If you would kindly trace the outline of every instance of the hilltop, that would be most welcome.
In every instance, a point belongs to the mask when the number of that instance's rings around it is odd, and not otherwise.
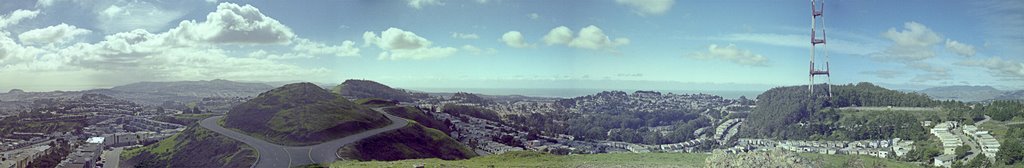
[[[232,108],[224,119],[224,127],[235,129],[271,142],[287,145],[303,145],[314,144],[338,138],[390,124],[389,120],[382,114],[375,112],[368,108],[354,103],[310,83],[296,83],[286,85],[260,94],[256,97]]]
[[[402,102],[411,102],[421,98],[429,97],[427,94],[410,92],[405,90],[392,88],[388,86],[374,81],[350,79],[345,81],[341,84],[333,88],[332,92],[341,94],[343,96],[359,99],[366,98],[377,98],[395,100]]]

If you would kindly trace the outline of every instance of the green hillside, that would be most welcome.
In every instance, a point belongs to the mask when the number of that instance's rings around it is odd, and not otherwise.
[[[449,127],[449,123],[447,124],[443,121],[438,120],[430,116],[419,109],[415,107],[388,107],[383,109],[383,111],[396,116],[416,121],[422,125],[427,127],[439,130],[447,134],[452,131]]]
[[[124,151],[121,155],[121,166],[126,167],[249,167],[257,158],[256,151],[250,147],[234,140],[193,124],[183,131],[173,136],[155,143],[142,147]]]
[[[425,127],[414,121],[410,121],[410,124],[405,127],[373,136],[343,147],[338,153],[345,158],[360,160],[396,160],[426,158],[437,158],[449,160],[454,159],[464,159],[477,156],[469,147],[468,147],[453,139],[444,133],[435,129]]]
[[[286,85],[261,94],[257,97],[239,105],[230,110],[224,120],[225,127],[239,130],[275,143],[289,145],[302,145],[315,144],[390,124],[389,120],[381,114],[363,106],[358,105],[319,87],[310,83],[296,83]]]
[[[482,156],[464,160],[418,159],[391,161],[368,161],[364,162],[356,161],[339,161],[331,164],[331,167],[409,167],[416,165],[423,165],[426,167],[638,167],[679,167],[683,168],[692,167],[704,167],[705,160],[708,156],[707,154],[687,153],[628,153],[573,155],[554,155],[532,151],[515,151],[497,155]]]

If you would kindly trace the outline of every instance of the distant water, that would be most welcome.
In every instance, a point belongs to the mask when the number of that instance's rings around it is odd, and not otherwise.
[[[475,93],[489,95],[519,95],[535,97],[551,97],[568,98],[591,95],[604,91],[611,91],[616,90],[631,93],[638,90],[608,89],[589,89],[569,88],[565,89],[545,88],[408,88],[414,90],[428,92],[439,92],[443,93],[462,92]],[[700,91],[698,90],[652,90],[665,94],[669,93],[680,94],[695,94],[699,93],[716,95],[730,99],[736,99],[741,96],[745,96],[750,99],[754,99],[764,91],[719,90]]]

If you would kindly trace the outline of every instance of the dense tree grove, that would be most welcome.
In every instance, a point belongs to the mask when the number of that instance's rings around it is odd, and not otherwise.
[[[1007,121],[1019,116],[1024,116],[1024,103],[1017,101],[993,101],[992,103],[986,106],[975,106],[976,113],[982,113],[989,116],[994,120]]]
[[[908,114],[902,113],[874,112],[860,112],[868,114],[843,117],[839,122],[839,128],[830,136],[838,140],[852,140],[875,139],[885,139],[900,138],[906,140],[923,140],[927,139],[929,135],[928,129],[921,126],[916,118]]]
[[[833,93],[835,98],[831,102],[833,107],[866,106],[889,106],[912,107],[930,107],[938,105],[938,102],[932,100],[926,95],[918,93],[907,93],[891,90],[866,82],[862,82],[855,85],[851,84],[843,85],[837,85],[833,86]]]
[[[1018,164],[1019,165],[1024,165],[1024,128],[1017,127],[1019,128],[1010,128],[1007,132],[1007,134],[1001,144],[1000,149],[997,153],[996,156],[997,163],[1000,163],[1010,165]]]
[[[840,114],[834,108],[854,106],[892,106],[933,107],[939,105],[943,102],[934,101],[924,95],[915,93],[907,93],[890,90],[868,83],[837,85],[832,86],[834,96],[830,99],[826,99],[826,85],[819,85],[814,87],[816,96],[810,96],[806,85],[773,88],[758,96],[757,106],[749,116],[745,126],[741,130],[741,135],[746,137],[763,138],[798,139],[820,139],[853,140],[881,138],[901,137],[907,139],[922,139],[927,137],[927,132],[921,126],[915,126],[918,121],[912,116],[888,114],[857,118],[846,119],[840,123]]]

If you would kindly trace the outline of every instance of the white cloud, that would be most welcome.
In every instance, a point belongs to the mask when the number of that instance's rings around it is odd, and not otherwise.
[[[469,45],[465,45],[461,47],[461,51],[462,50],[466,52],[475,55],[493,54],[497,53],[497,50],[493,48],[490,48],[482,49],[475,46]]]
[[[295,41],[297,42],[293,48],[293,50],[301,52],[312,55],[334,55],[339,57],[352,56],[359,56],[360,49],[355,47],[355,43],[347,40],[342,42],[340,45],[329,45],[308,40],[309,39],[296,38]]]
[[[547,33],[542,39],[544,43],[550,46],[550,45],[561,44],[568,44],[573,41],[573,31],[567,27],[563,26],[559,26],[559,27],[554,28]]]
[[[898,31],[894,28],[891,28],[882,34],[884,38],[891,40],[894,44],[883,51],[879,53],[875,53],[873,57],[885,60],[914,61],[919,61],[934,57],[935,53],[931,47],[941,42],[941,37],[924,25],[916,22],[908,22],[904,24],[905,31]]]
[[[48,44],[55,43],[60,44],[68,42],[72,40],[75,36],[84,35],[89,33],[92,31],[85,29],[79,28],[75,26],[62,23],[61,24],[44,28],[37,29],[31,30],[21,33],[18,37],[22,43],[29,44]]]
[[[716,44],[711,44],[708,48],[708,52],[695,52],[686,56],[693,58],[704,60],[723,60],[746,66],[767,66],[768,58],[765,57],[759,54],[755,54],[750,51],[737,48],[734,44],[730,44],[724,47],[721,47]]]
[[[805,34],[783,34],[761,33],[739,33],[708,38],[712,40],[723,40],[733,42],[751,42],[778,46],[803,48],[808,49],[810,48],[809,35]],[[842,54],[861,55],[867,55],[877,51],[884,47],[880,45],[872,45],[878,42],[866,39],[853,41],[845,40],[842,38],[833,38],[828,40],[827,52],[833,52]],[[836,37],[835,33],[830,33],[830,36]],[[855,36],[846,39],[855,39]]]
[[[666,13],[673,5],[675,0],[616,0],[617,3],[625,5],[631,7],[637,13],[642,16],[647,15],[658,15]]]
[[[146,1],[120,1],[105,8],[100,7],[95,9],[96,14],[96,28],[104,32],[111,33],[122,32],[137,29],[144,29],[151,32],[162,31],[174,21],[182,17],[186,12],[172,9],[168,9]]]
[[[36,7],[41,7],[43,8],[48,7],[53,5],[57,0],[40,0],[36,2]]]
[[[378,55],[378,59],[401,60],[410,59],[415,60],[447,57],[457,52],[457,48],[447,47],[432,47],[432,42],[424,38],[419,36],[412,32],[392,27],[382,32],[380,36],[378,36],[373,32],[364,32],[364,46],[375,45],[383,51]]]
[[[964,56],[970,57],[975,55],[976,53],[975,47],[971,45],[958,42],[958,41],[947,39],[945,45],[946,49],[947,49],[959,55]]]
[[[580,30],[577,37],[570,42],[568,46],[579,48],[598,50],[604,49],[609,50],[614,50],[614,48],[621,45],[625,45],[630,43],[630,40],[626,38],[616,38],[615,40],[611,40],[608,36],[604,34],[602,30],[595,26],[591,25]]]
[[[430,5],[445,5],[439,1],[441,0],[408,0],[408,5],[416,9],[422,9],[422,7]]]
[[[1003,59],[999,57],[991,57],[987,59],[970,59],[955,63],[958,65],[978,67],[984,68],[993,73],[994,73],[994,76],[999,77],[1005,80],[1024,81],[1024,62],[1017,61],[1013,60]]]
[[[240,41],[217,41],[215,36],[202,36],[186,30],[195,30],[197,25],[222,23],[225,27],[233,26],[219,32],[230,31],[240,33],[259,34],[252,31],[245,31],[246,26],[257,27],[252,24],[266,24],[270,18],[266,18],[256,10],[242,7],[235,11],[223,11],[226,4],[221,4],[218,11],[211,14],[207,17],[222,16],[223,20],[244,19],[232,21],[183,22],[182,26],[171,31],[155,34],[143,29],[139,29],[107,35],[101,41],[93,43],[73,43],[62,48],[50,47],[41,49],[34,46],[27,46],[16,43],[5,29],[0,29],[0,76],[13,77],[30,81],[35,80],[33,74],[60,74],[50,76],[77,76],[88,75],[87,78],[105,79],[94,83],[102,83],[108,86],[120,82],[182,80],[205,80],[217,78],[237,80],[295,80],[300,78],[325,77],[330,73],[324,68],[309,68],[278,62],[269,57],[260,58],[229,56],[232,52],[218,48],[222,45],[195,44],[196,41],[219,43],[223,42],[230,43]],[[40,43],[51,41],[60,42],[83,32],[72,26],[58,25],[24,33],[19,38],[25,42]],[[293,49],[298,52],[280,54],[278,57],[303,56],[314,53],[349,55],[348,49],[354,46],[353,42],[343,42],[338,46],[326,45],[300,40]],[[247,16],[260,16],[259,20],[243,20],[248,18],[225,14],[217,12],[239,12]],[[3,17],[4,23],[10,23],[8,17]],[[24,14],[15,14],[21,18],[26,18]],[[64,34],[60,35],[61,30],[66,30]],[[243,22],[248,24],[230,24]]]
[[[256,51],[252,52],[247,55],[250,58],[266,59],[275,60],[299,59],[306,58],[312,58],[315,56],[305,53],[287,53],[279,54],[271,53],[267,51],[261,49]]]
[[[19,9],[14,11],[10,14],[8,15],[0,16],[0,28],[4,28],[8,26],[18,24],[21,20],[28,19],[36,17],[39,13],[39,11],[32,11]]]
[[[900,76],[904,74],[904,72],[903,71],[889,70],[877,70],[875,71],[863,71],[860,73],[865,74],[872,75],[876,76],[880,78],[887,79],[892,79],[898,76]]]
[[[949,73],[949,69],[945,68],[946,67],[939,66],[921,61],[911,62],[905,64],[910,68],[916,69],[924,71],[925,73],[919,74],[912,79],[913,82],[923,82],[930,81],[947,80],[951,79],[951,75]]]
[[[540,15],[537,13],[531,13],[527,15],[528,17],[529,18],[535,20],[540,18]]]
[[[473,33],[465,33],[452,32],[451,38],[464,39],[479,39],[479,37],[477,34]]]
[[[618,46],[630,44],[630,40],[626,38],[617,38],[613,40],[608,36],[599,28],[593,25],[591,25],[581,29],[575,37],[573,35],[573,31],[565,26],[561,26],[554,28],[547,33],[543,38],[544,43],[548,45],[566,45],[570,47],[595,50],[602,50],[612,52],[618,52],[614,49]]]
[[[522,48],[533,47],[533,45],[526,42],[525,43],[525,39],[521,33],[517,31],[509,31],[502,35],[502,39],[498,39],[503,42],[507,45],[511,47],[518,48]]]
[[[268,17],[263,14],[256,8],[250,5],[241,6],[233,3],[220,3],[216,11],[212,12],[207,15],[207,20],[200,22],[193,20],[184,21],[180,22],[178,27],[172,29],[168,32],[172,38],[183,40],[216,43],[243,44],[287,44],[295,35],[290,29],[275,19]]]
[[[885,31],[882,35],[886,38],[892,40],[896,45],[903,46],[930,46],[941,42],[941,38],[934,32],[930,29],[924,25],[916,22],[908,22],[904,24],[905,31],[898,31],[894,28],[890,28],[886,33]]]

